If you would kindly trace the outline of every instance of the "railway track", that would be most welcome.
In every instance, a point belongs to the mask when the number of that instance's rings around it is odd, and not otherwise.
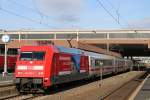
[[[0,100],[4,100],[6,98],[17,96],[19,94],[16,89],[15,85],[12,80],[10,81],[6,81],[0,82]]]
[[[15,94],[11,94],[6,96],[0,97],[0,100],[30,100],[38,98],[38,97],[43,95],[39,94],[35,94],[37,95],[31,94],[22,95],[18,93],[13,93]]]
[[[4,81],[0,82],[0,88],[3,87],[15,85],[13,84],[13,80],[9,80],[11,81]]]
[[[149,72],[146,72],[145,74],[140,77],[137,77],[133,79],[132,80],[127,82],[118,88],[112,91],[111,91],[107,94],[102,97],[100,97],[100,100],[115,100],[113,99],[118,100],[126,100],[131,96],[132,92],[134,92],[135,89],[141,84],[144,79],[148,76]]]
[[[37,94],[35,95],[31,94],[23,95],[19,94],[19,93],[16,88],[15,83],[14,85],[12,81],[8,81],[6,82],[0,82],[0,100],[31,100],[40,96],[41,96],[41,94]]]
[[[42,95],[32,95],[34,94],[21,95],[17,94],[19,95],[17,95],[13,97],[5,98],[5,100],[30,100],[38,98],[38,97]]]

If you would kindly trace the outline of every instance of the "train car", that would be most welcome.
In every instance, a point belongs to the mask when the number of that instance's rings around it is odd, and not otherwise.
[[[120,58],[108,55],[101,54],[97,53],[89,52],[86,51],[87,56],[89,56],[89,73],[90,77],[100,76],[101,75],[101,71],[102,69],[102,74],[105,75],[111,74],[115,74],[119,72],[123,72],[129,70],[130,70],[130,69],[133,65],[131,60],[122,58]]]
[[[89,60],[89,67],[90,65],[89,69],[89,73],[90,77],[96,77],[101,75],[100,71],[101,72],[102,69],[103,75],[110,74],[114,72],[115,64],[114,63],[115,57],[107,55],[95,53],[93,52],[88,52],[86,51],[87,56],[88,54]]]
[[[134,69],[133,68],[133,64],[132,60],[126,59],[125,60],[125,69],[126,71]]]
[[[18,50],[19,49],[15,49],[11,48],[12,49],[8,49],[7,56],[7,64],[8,72],[14,72],[15,67],[17,58]],[[4,69],[4,51],[2,48],[0,51],[0,71],[2,72]]]
[[[78,80],[84,79],[88,77],[88,67],[89,69],[88,62],[88,57],[83,54],[82,50],[80,50],[76,49],[52,46],[23,46],[25,47],[21,47],[21,52],[17,60],[15,73],[16,81],[15,79],[16,85],[17,87],[20,92],[31,91],[31,92],[35,91],[40,92],[44,92],[43,89],[45,89],[54,85],[65,83]]]
[[[120,72],[127,70],[129,67],[127,63],[128,63],[128,61],[122,58],[115,58],[117,57],[102,54],[86,51],[74,48],[68,48],[57,46],[52,45],[50,46],[25,46],[21,47],[17,60],[15,72],[15,81],[17,88],[20,92],[43,92],[47,89],[52,86],[70,82],[78,80],[86,79],[88,78],[100,76],[101,70],[103,75]]]
[[[133,70],[139,70],[137,71],[141,70],[145,70],[146,68],[146,64],[139,60],[133,60]]]

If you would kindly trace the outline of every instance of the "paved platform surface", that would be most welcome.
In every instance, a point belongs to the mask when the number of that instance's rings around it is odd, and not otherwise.
[[[80,86],[67,88],[63,90],[59,91],[55,93],[56,92],[51,92],[54,93],[49,95],[38,97],[38,99],[39,100],[103,100],[104,97],[109,95],[113,92],[117,90],[117,89],[121,87],[126,83],[132,80],[136,77],[139,77],[145,73],[144,71],[133,71],[129,72],[114,76],[101,80],[100,80],[86,84]],[[126,100],[128,99],[122,99],[119,95],[118,99],[119,98],[118,100]],[[116,98],[113,98],[113,100],[117,100]],[[37,100],[37,98],[35,99],[32,100]],[[70,85],[66,86],[69,87],[69,86]]]
[[[3,77],[2,73],[1,75],[0,73],[0,83],[2,83],[4,81],[12,81],[13,80],[13,76],[15,76],[11,73],[8,73],[7,76]]]
[[[150,75],[149,75],[146,80],[142,87],[136,96],[134,100],[150,100]]]

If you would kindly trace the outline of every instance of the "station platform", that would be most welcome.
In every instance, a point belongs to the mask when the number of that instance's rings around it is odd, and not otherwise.
[[[8,73],[4,78],[2,74],[0,74],[0,83],[4,82],[5,81],[12,81],[14,77],[12,76],[14,76],[13,73]]]
[[[134,99],[135,100],[150,100],[150,73],[144,81],[143,84],[140,85],[142,85],[139,91]]]

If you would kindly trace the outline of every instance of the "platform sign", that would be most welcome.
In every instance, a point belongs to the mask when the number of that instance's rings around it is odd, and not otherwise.
[[[10,42],[10,36],[6,34],[4,35],[3,35],[1,39],[2,41],[2,42],[6,43]]]

